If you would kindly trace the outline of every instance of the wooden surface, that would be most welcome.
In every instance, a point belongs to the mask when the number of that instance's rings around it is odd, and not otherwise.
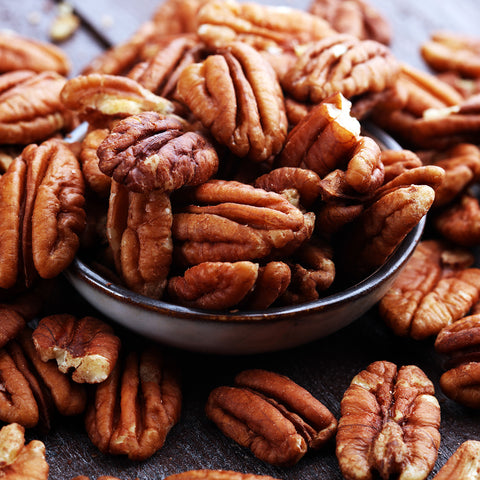
[[[340,401],[353,376],[375,360],[387,360],[400,364],[417,364],[434,382],[442,410],[442,442],[434,474],[459,444],[468,439],[480,440],[480,413],[462,407],[447,399],[439,389],[438,380],[442,372],[442,359],[435,354],[431,340],[420,342],[395,337],[383,324],[374,308],[358,321],[330,337],[290,351],[247,357],[217,357],[174,351],[183,367],[184,398],[181,422],[172,429],[163,448],[147,461],[135,464],[123,458],[102,455],[90,442],[84,431],[81,419],[58,419],[48,435],[40,437],[34,432],[28,432],[29,438],[41,438],[46,444],[51,480],[66,479],[82,474],[94,479],[101,475],[113,475],[123,479],[162,479],[168,475],[186,470],[203,468],[226,469],[267,475],[286,480],[341,479],[332,444],[320,452],[308,453],[294,468],[282,469],[263,464],[244,449],[224,437],[215,426],[206,419],[203,410],[208,393],[216,386],[229,384],[237,372],[246,368],[264,368],[284,374],[309,390],[327,406],[338,418]],[[400,1],[370,0],[390,20],[394,31],[393,50],[398,58],[425,69],[418,53],[418,47],[432,31],[442,29],[477,34],[480,23],[480,5],[477,0],[442,1],[428,0],[406,0]],[[62,45],[74,64],[72,75],[76,74],[110,42],[124,41],[149,16],[157,5],[151,0],[120,1],[116,0],[78,0],[73,2],[88,22]],[[12,29],[35,38],[46,40],[49,25],[55,14],[55,3],[47,0],[32,0],[10,1],[3,0],[0,4],[0,27]],[[51,311],[81,314],[92,311],[64,282],[59,281]],[[289,2],[291,6],[304,7],[307,2]]]

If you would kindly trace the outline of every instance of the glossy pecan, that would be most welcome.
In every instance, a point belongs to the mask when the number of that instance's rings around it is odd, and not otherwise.
[[[177,371],[157,348],[146,348],[140,353],[131,352],[117,364],[113,372],[107,380],[97,385],[94,400],[88,407],[85,419],[86,428],[90,439],[101,452],[119,455],[126,455],[133,460],[144,460],[152,455],[163,446],[166,437],[171,428],[179,420],[181,405],[181,393]]]
[[[382,479],[388,479],[392,475],[397,475],[401,478],[425,479],[434,467],[440,443],[440,407],[434,395],[434,386],[421,369],[412,365],[399,367],[385,360],[373,363],[354,377],[341,402],[341,417],[338,425],[336,453],[343,476],[348,480],[369,480],[373,478],[373,472],[377,471]]]
[[[480,390],[479,386],[480,374],[480,314],[475,314],[463,318],[443,328],[439,333],[435,342],[436,351],[448,356],[448,361],[446,365],[447,371],[440,377],[440,385],[442,390],[447,396],[455,401],[472,408],[480,408]]]
[[[448,480],[452,478],[478,480],[480,477],[480,465],[479,461],[480,457],[480,441],[469,440],[462,443],[451,456],[433,479],[434,480]]]
[[[177,95],[200,120],[218,142],[225,145],[237,156],[250,158],[255,161],[268,160],[282,149],[287,134],[287,122],[282,91],[272,68],[254,48],[236,41],[224,49],[217,50],[215,54],[208,57],[204,62],[191,65],[183,70],[177,83]]]
[[[186,186],[204,183],[216,173],[219,161],[216,151],[206,138],[197,133],[185,131],[181,122],[173,118],[165,118],[153,112],[147,112],[131,116],[119,122],[111,131],[97,149],[100,170],[111,177],[117,182],[126,186],[128,190],[140,193],[146,193],[155,189],[167,192]]]
[[[327,408],[309,392],[285,376],[263,370],[247,370],[238,374],[235,379],[235,387],[218,387],[211,392],[206,405],[207,416],[228,436],[241,445],[250,448],[255,456],[268,463],[283,466],[290,466],[298,462],[308,450],[321,448],[335,433],[337,425],[335,418]]]
[[[190,470],[192,471],[183,472],[166,477],[165,480],[277,480],[272,477],[263,475],[249,474],[231,471],[219,470]]]
[[[4,479],[27,480],[47,480],[49,471],[49,467],[46,460],[45,449],[45,445],[40,440],[32,440],[25,446],[24,427],[16,423],[12,423],[3,427],[0,431],[0,474]]]
[[[455,322],[467,314],[470,309],[478,300],[480,292],[478,286],[480,275],[480,270],[473,268],[469,268],[473,263],[473,257],[468,251],[449,249],[440,241],[429,240],[420,243],[407,264],[379,304],[380,314],[389,327],[399,336],[410,336],[415,339],[423,339],[436,334],[444,327]]]
[[[387,47],[377,42],[369,40],[359,40],[352,36],[338,33],[306,46],[295,64],[282,80],[282,87],[297,100],[317,103],[322,101],[338,92],[342,93],[348,99],[369,92],[380,92],[394,85],[400,68],[397,61]]]
[[[36,349],[42,361],[56,360],[59,370],[64,373],[68,373],[73,369],[72,378],[76,383],[99,383],[103,381],[110,375],[117,361],[121,343],[119,338],[114,333],[112,327],[100,320],[93,317],[85,317],[78,319],[68,314],[57,314],[42,318],[32,334],[32,338]]]
[[[111,189],[106,229],[108,241],[113,254],[117,272],[129,288],[138,293],[155,298],[160,298],[164,290],[172,259],[173,244],[171,235],[172,219],[171,205],[169,196],[160,190],[142,194],[127,191],[125,187],[113,181]]]
[[[26,323],[23,317],[13,309],[11,309],[5,306],[0,306],[0,348],[2,348],[11,340],[15,338],[18,334],[26,325]]]
[[[85,225],[83,177],[77,160],[66,144],[59,140],[51,139],[38,146],[33,144],[25,148],[21,156],[17,157],[8,170],[0,179],[0,230],[3,234],[0,275],[0,287],[7,288],[12,287],[20,276],[23,268],[26,285],[30,285],[37,274],[44,278],[53,278],[66,268],[73,259],[79,246],[79,236]]]
[[[39,73],[45,71],[54,71],[61,75],[66,75],[70,69],[70,61],[64,52],[59,48],[52,44],[24,37],[9,31],[2,31],[0,34],[0,73],[18,70],[31,70]]]
[[[234,181],[212,180],[195,188],[191,205],[186,208],[184,212],[175,214],[173,219],[172,234],[176,242],[175,255],[184,265],[193,265],[207,261],[222,261],[229,262],[260,259],[276,253],[280,254],[296,248],[311,235],[313,228],[313,219],[310,213],[304,214],[281,195]]]
[[[16,72],[6,73],[0,76],[0,144],[19,144],[26,145],[30,143],[47,139],[57,132],[70,129],[75,125],[71,112],[67,111],[60,100],[60,93],[66,82],[65,78],[54,72],[47,72],[37,73],[20,71]]]
[[[364,0],[343,1],[339,0],[313,0],[309,7],[309,12],[327,20],[330,24],[337,32],[349,34],[363,40],[368,39],[377,41],[385,44],[389,44],[391,40],[391,29],[388,22],[377,10]]]

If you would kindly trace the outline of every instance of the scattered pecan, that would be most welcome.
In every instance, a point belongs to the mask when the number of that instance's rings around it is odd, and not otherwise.
[[[480,457],[480,441],[469,440],[462,443],[444,465],[433,479],[434,480],[448,480],[452,478],[478,480],[480,477],[480,465],[479,461]]]
[[[430,41],[425,42],[421,48],[421,54],[430,67],[438,71],[453,71],[470,78],[480,77],[480,39],[446,31],[432,34]]]
[[[54,72],[47,72],[37,73],[20,71],[16,72],[6,73],[0,76],[0,144],[19,144],[26,145],[33,142],[44,140],[56,133],[63,130],[70,130],[74,125],[73,115],[65,109],[60,100],[60,93],[66,82],[65,78]]]
[[[128,190],[140,193],[146,193],[155,189],[168,192],[186,185],[197,185],[205,182],[216,173],[218,166],[218,156],[212,145],[199,133],[184,131],[182,123],[174,118],[163,117],[153,112],[147,112],[137,115],[133,115],[119,122],[111,131],[97,149],[100,170],[117,182],[126,186]]]
[[[300,55],[296,63],[285,76],[282,80],[282,85],[287,92],[297,100],[317,103],[322,101],[338,92],[342,93],[348,99],[369,92],[380,92],[392,86],[397,78],[400,68],[397,61],[388,48],[377,42],[369,40],[359,40],[352,36],[343,34],[330,36],[305,47],[305,51]]]
[[[276,253],[283,253],[297,247],[311,235],[313,228],[313,218],[308,214],[304,214],[281,195],[234,181],[211,180],[197,187],[193,193],[193,201],[197,204],[188,206],[183,213],[174,214],[172,230],[173,237],[176,242],[175,255],[182,264],[193,265],[208,261],[222,261],[229,262],[260,259]]]
[[[127,191],[124,186],[112,181],[107,223],[107,236],[114,258],[117,271],[129,288],[138,293],[155,298],[161,298],[166,285],[166,280],[171,264],[173,247],[171,235],[172,217],[170,199],[164,192],[157,190],[147,193],[136,193]]]
[[[40,440],[32,440],[25,446],[24,427],[16,423],[12,423],[3,427],[0,431],[0,474],[4,479],[27,480],[47,480],[49,471],[49,467],[46,460],[45,449],[45,445]]]
[[[54,71],[61,75],[66,75],[70,69],[70,62],[65,53],[59,48],[49,43],[41,42],[21,36],[12,32],[2,31],[0,34],[0,73],[18,70],[31,70],[39,73],[45,71]]]
[[[226,145],[237,156],[250,158],[255,161],[268,160],[282,149],[287,133],[287,122],[282,91],[272,68],[254,48],[236,41],[224,49],[217,50],[216,54],[209,56],[204,62],[191,65],[183,70],[178,80],[176,96],[186,104],[219,143]]]
[[[442,390],[447,396],[455,401],[472,408],[480,408],[480,389],[479,385],[480,377],[480,314],[475,314],[463,318],[443,328],[439,333],[435,342],[435,348],[437,352],[448,355],[449,359],[446,366],[448,370],[440,377],[440,385]]]
[[[319,449],[335,434],[337,423],[330,411],[310,393],[285,376],[263,370],[247,370],[238,374],[235,379],[235,387],[218,387],[211,392],[206,405],[207,416],[228,436],[243,446],[250,448],[255,456],[268,463],[281,466],[290,466],[298,462],[309,449]]]
[[[114,370],[107,380],[97,385],[94,400],[88,407],[85,419],[87,432],[92,442],[104,453],[127,455],[131,460],[144,460],[152,455],[163,446],[166,437],[171,428],[179,420],[181,405],[181,394],[177,372],[158,349],[146,348],[140,353],[131,352],[123,360],[118,362]]]
[[[371,480],[374,471],[378,471],[381,478],[388,479],[392,475],[398,474],[400,478],[413,478],[421,480],[426,478],[435,464],[440,443],[440,407],[435,397],[433,384],[419,368],[413,365],[403,366],[397,370],[397,366],[385,360],[373,363],[354,377],[341,402],[341,416],[338,427],[336,453],[343,476],[348,480]]]
[[[0,306],[0,348],[3,348],[10,340],[14,339],[21,330],[25,327],[26,323],[23,317],[14,310],[4,306]]]
[[[468,267],[473,264],[473,257],[469,252],[461,250],[454,250],[447,248],[441,241],[429,240],[420,243],[405,267],[397,278],[392,286],[379,303],[381,317],[398,336],[410,336],[415,339],[423,339],[436,334],[444,327],[455,322],[467,314],[470,309],[478,300],[480,292],[479,288],[480,270]]]
[[[389,23],[380,13],[364,0],[352,0],[348,1],[336,0],[313,0],[309,7],[309,12],[327,20],[332,27],[339,33],[345,33],[353,35],[362,40],[368,39],[377,41],[385,44],[389,44],[391,40],[391,29]]]
[[[190,471],[184,472],[166,477],[165,480],[277,480],[272,477],[263,475],[247,474],[238,472],[221,470],[194,470]]]
[[[73,369],[72,379],[78,383],[100,383],[108,377],[116,364],[120,348],[120,340],[114,333],[112,328],[104,322],[93,317],[86,317],[79,319],[67,314],[58,314],[45,317],[41,319],[32,336],[35,347],[42,361],[46,362],[55,359],[61,372],[66,373]]]

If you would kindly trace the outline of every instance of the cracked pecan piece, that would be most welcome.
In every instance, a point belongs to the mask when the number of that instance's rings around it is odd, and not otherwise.
[[[181,406],[181,393],[178,373],[174,367],[158,349],[151,347],[144,349],[141,353],[131,352],[117,364],[114,370],[107,380],[97,385],[94,398],[87,409],[85,423],[88,435],[95,446],[103,453],[118,455],[127,455],[130,460],[145,460],[162,447],[169,431],[179,421]]]
[[[367,93],[381,92],[393,86],[401,67],[388,48],[382,44],[369,40],[359,40],[351,35],[337,34],[306,46],[295,64],[287,73],[282,80],[282,87],[296,100],[318,103],[339,92],[349,99]]]
[[[343,476],[348,480],[369,480],[373,478],[373,472],[377,471],[382,479],[388,479],[393,474],[403,479],[414,478],[420,480],[425,479],[433,468],[436,460],[440,443],[440,407],[434,395],[434,386],[421,369],[412,365],[399,367],[385,360],[373,363],[353,378],[341,401],[341,413],[336,440],[336,453]]]
[[[282,149],[287,133],[287,122],[283,94],[273,69],[254,48],[239,42],[234,42],[224,49],[217,50],[215,54],[208,56],[206,60],[189,66],[182,71],[178,81],[176,96],[184,102],[218,142],[226,146],[236,155],[260,162],[269,159]]]
[[[440,386],[445,395],[455,401],[471,408],[480,408],[480,389],[479,385],[480,377],[480,314],[475,314],[464,317],[445,327],[439,333],[435,342],[435,351],[448,356],[446,367],[447,371],[440,377]]]
[[[117,123],[97,149],[100,170],[131,191],[146,193],[154,189],[169,192],[184,186],[194,186],[205,182],[216,173],[219,161],[216,151],[206,138],[195,132],[185,131],[181,122],[173,118],[163,117],[153,112],[147,112],[131,116]]]
[[[352,0],[348,1],[336,0],[313,0],[309,7],[309,12],[324,19],[338,32],[352,35],[362,40],[371,39],[387,45],[391,42],[391,29],[387,20],[374,8],[370,4],[363,0]]]
[[[242,473],[233,471],[217,470],[190,470],[192,471],[183,472],[166,477],[165,480],[277,480],[270,476],[250,474]]]
[[[4,426],[0,431],[0,474],[4,479],[27,480],[47,480],[49,471],[49,467],[46,460],[45,449],[45,445],[40,440],[32,440],[25,446],[24,427],[16,423],[12,423]]]
[[[311,213],[304,214],[281,195],[234,181],[212,180],[195,188],[193,192],[192,204],[186,207],[182,213],[176,213],[173,220],[172,233],[175,242],[175,256],[183,265],[194,265],[208,261],[216,261],[231,262],[264,258],[272,254],[282,254],[295,249],[312,234],[314,221]]]
[[[50,43],[36,41],[36,40],[24,37],[12,32],[2,31],[0,34],[0,73],[19,70],[30,70],[39,73],[45,71],[53,71],[61,75],[66,75],[70,69],[70,61],[64,52],[56,46]]]
[[[172,221],[171,205],[169,196],[158,189],[148,193],[140,193],[130,192],[123,186],[113,181],[111,189],[106,227],[109,244],[112,251],[117,272],[129,288],[138,293],[155,298],[160,298],[165,288],[172,259],[173,246],[171,233]]]
[[[271,372],[257,369],[244,371],[235,376],[235,387],[218,387],[210,393],[206,406],[206,414],[221,430],[226,435],[241,445],[250,449],[256,457],[270,464],[282,466],[291,466],[298,462],[309,449],[319,449],[335,435],[337,424],[336,420],[329,410],[310,393],[287,377]]]
[[[380,302],[379,307],[380,314],[389,327],[399,336],[409,336],[415,339],[423,339],[436,334],[444,327],[455,322],[466,315],[474,304],[478,301],[479,293],[480,270],[473,268],[469,268],[473,263],[473,257],[468,251],[457,249],[450,249],[440,241],[428,240],[420,243],[405,267]]]
[[[0,75],[0,144],[17,144],[26,145],[30,143],[44,140],[63,130],[70,130],[74,125],[74,119],[72,113],[67,111],[60,100],[60,93],[66,82],[65,78],[54,72],[44,72],[36,74],[32,72],[17,71]]]
[[[448,480],[453,478],[460,479],[465,479],[478,480],[480,477],[480,441],[469,440],[462,443],[451,456],[433,479],[434,480]]]
[[[100,320],[93,317],[86,317],[79,319],[67,314],[58,314],[42,318],[32,334],[32,338],[36,349],[42,361],[56,360],[59,370],[64,373],[69,373],[73,369],[72,378],[76,383],[99,383],[103,381],[110,375],[117,361],[121,343],[119,338],[114,333],[112,327]]]

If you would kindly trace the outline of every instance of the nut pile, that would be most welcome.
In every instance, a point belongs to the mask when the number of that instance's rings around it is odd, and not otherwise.
[[[379,304],[380,315],[396,335],[422,340],[435,336],[435,350],[449,357],[439,385],[449,398],[471,408],[480,408],[480,272],[469,249],[480,244],[480,206],[473,190],[480,178],[480,41],[442,32],[421,47],[424,59],[438,74],[424,73],[398,61],[389,50],[390,32],[387,22],[363,0],[313,0],[309,12],[221,0],[166,0],[126,43],[113,47],[91,63],[80,76],[68,79],[69,61],[58,47],[0,32],[0,301],[0,420],[7,424],[0,432],[0,472],[8,478],[48,478],[44,444],[36,439],[25,445],[24,428],[48,432],[55,416],[82,415],[90,441],[104,454],[121,455],[137,461],[149,458],[164,445],[171,428],[181,420],[182,391],[178,364],[164,352],[150,345],[136,351],[125,346],[111,327],[93,316],[79,319],[69,313],[41,316],[41,302],[48,280],[59,276],[78,252],[112,280],[146,296],[206,310],[258,309],[313,301],[362,278],[383,264],[426,213],[436,238],[423,241],[396,282]],[[339,467],[346,480],[395,477],[425,479],[434,468],[440,443],[440,409],[432,383],[418,366],[376,361],[357,374],[343,395],[339,421],[321,401],[291,379],[259,368],[238,373],[231,386],[216,386],[206,400],[206,415],[221,431],[264,463],[290,467],[311,451],[335,442]],[[434,478],[478,478],[479,442],[466,441]],[[196,470],[172,475],[167,480],[275,480],[271,477],[223,470]],[[359,121],[367,118],[386,129],[409,150],[384,150],[362,130]],[[82,122],[89,124],[85,139],[70,145],[61,138]]]

